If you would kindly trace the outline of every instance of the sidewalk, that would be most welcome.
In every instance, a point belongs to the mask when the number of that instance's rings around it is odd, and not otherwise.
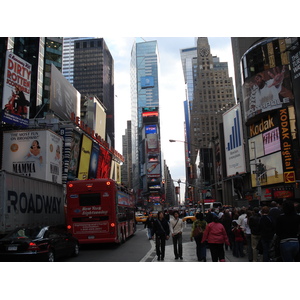
[[[150,241],[154,244],[152,246],[154,250],[153,251],[149,257],[150,258],[146,261],[159,262],[198,262],[196,254],[196,243],[194,242],[189,242],[183,243],[183,260],[177,259],[179,260],[175,260],[174,255],[172,242],[173,241],[169,240],[165,248],[165,256],[164,261],[157,261],[157,257],[155,253],[155,245],[154,241]],[[231,250],[225,250],[225,258],[226,262],[248,262],[248,259],[246,254],[245,257],[239,258],[233,256]],[[207,262],[212,262],[210,251],[211,250],[207,249]]]

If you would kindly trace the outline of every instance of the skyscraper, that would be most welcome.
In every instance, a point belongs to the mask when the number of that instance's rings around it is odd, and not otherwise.
[[[106,140],[113,148],[115,143],[114,130],[114,62],[110,52],[103,38],[98,39],[82,39],[74,41],[74,73],[73,84],[76,89],[80,92],[82,96],[88,96],[97,97],[106,108]]]
[[[159,112],[159,61],[157,41],[146,41],[138,42],[136,41],[132,47],[130,71],[131,79],[131,110],[132,132],[132,153],[133,175],[132,181],[134,190],[140,192],[140,198],[151,199],[155,193],[159,194],[162,175],[162,163],[160,149],[160,135]]]
[[[212,56],[207,37],[200,37],[197,41],[197,75],[194,93],[193,107],[191,113],[191,131],[190,129],[192,148],[192,159],[195,160],[196,156],[196,149],[200,151],[201,183],[201,187],[212,187],[215,183],[213,164],[213,151],[214,143],[219,137],[219,127],[222,122],[222,114],[235,104],[234,92],[232,79],[228,73],[228,62],[221,62],[217,56]]]

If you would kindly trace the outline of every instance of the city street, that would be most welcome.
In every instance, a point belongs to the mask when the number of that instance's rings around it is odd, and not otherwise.
[[[143,224],[138,223],[137,226],[137,230],[134,236],[128,239],[125,243],[120,245],[108,244],[100,244],[82,245],[81,247],[79,256],[64,259],[60,261],[73,262],[158,262],[155,253],[155,244],[153,240],[148,240],[147,236],[147,232]],[[184,225],[183,240],[183,260],[176,260],[174,259],[172,239],[169,239],[166,244],[166,253],[164,262],[197,262],[196,251],[196,245],[194,241],[192,243],[190,240],[191,224]],[[247,262],[246,256],[242,258],[237,258],[233,257],[231,251],[225,251],[226,261],[229,262]],[[211,262],[211,258],[209,249],[207,249],[207,262]]]

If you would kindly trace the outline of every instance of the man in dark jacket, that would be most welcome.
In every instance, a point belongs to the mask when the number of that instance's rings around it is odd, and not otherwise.
[[[269,207],[265,206],[264,206],[261,211],[262,215],[259,225],[259,229],[261,233],[261,239],[263,250],[263,261],[266,262],[270,261],[269,251],[271,246],[272,241],[274,237],[275,231],[275,227],[273,222],[271,218],[268,216],[269,212]]]
[[[259,213],[259,209],[258,207],[254,207],[253,210],[254,214],[249,218],[249,225],[251,232],[251,245],[253,253],[253,261],[256,262],[258,261],[258,253],[257,246],[260,239],[260,233],[259,224],[261,217],[261,216]]]
[[[164,217],[164,213],[159,211],[158,216],[153,225],[153,235],[155,235],[156,239],[156,253],[158,257],[158,261],[163,260],[164,260],[165,252],[165,246],[166,242],[169,238],[170,232],[169,224],[165,218]]]
[[[148,227],[147,228],[148,232],[148,236],[149,240],[151,240],[153,235],[153,228],[155,219],[153,217],[152,213],[150,213],[145,223],[144,224],[144,228]]]

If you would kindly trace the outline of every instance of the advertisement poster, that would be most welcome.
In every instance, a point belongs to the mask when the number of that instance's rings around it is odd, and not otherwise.
[[[89,166],[91,154],[92,144],[92,140],[87,137],[86,135],[82,135],[82,140],[80,156],[79,167],[78,172],[78,176],[77,176],[79,180],[83,180],[88,179]]]
[[[7,171],[21,175],[45,180],[57,183],[62,183],[62,138],[58,135],[48,130],[33,130],[29,131],[16,131],[4,132],[3,139],[3,148],[10,153],[6,155],[3,161],[3,169]]]
[[[2,121],[7,123],[12,124],[18,125],[22,127],[27,127],[29,123],[30,88],[31,86],[31,74],[32,66],[27,62],[21,58],[9,51],[7,51],[4,75],[3,93],[2,110]]]
[[[148,152],[155,151],[159,150],[158,149],[158,135],[156,134],[147,134],[147,144]]]
[[[149,163],[148,161],[147,166],[147,176],[150,178],[160,177],[160,164],[159,162]]]
[[[73,131],[72,136],[72,138],[70,150],[70,155],[68,171],[67,180],[75,180],[77,177],[78,168],[80,155],[80,147],[81,135],[79,132],[75,131]]]
[[[100,151],[100,147],[97,143],[93,142],[92,145],[92,150],[90,162],[90,165],[88,178],[97,178],[97,176],[98,160]]]
[[[281,152],[276,152],[276,153],[266,156],[260,158],[256,160],[257,166],[255,164],[255,160],[250,161],[251,171],[251,175],[252,187],[257,187],[256,180],[258,175],[258,180],[261,186],[280,183],[284,182],[284,174],[283,170]]]
[[[245,121],[259,114],[264,112],[269,111],[280,108],[285,104],[289,104],[294,98],[292,91],[290,73],[287,66],[279,66],[259,73],[247,80],[243,86],[243,93],[245,113]]]
[[[242,141],[244,140],[243,136],[241,118],[241,113],[240,104],[237,104],[224,114],[223,115],[224,130],[225,152],[227,173],[227,176],[231,176],[236,175],[236,171],[240,174],[246,172],[245,160],[245,156],[244,145]]]
[[[100,158],[98,162],[98,167],[97,178],[108,178],[110,177],[110,173],[112,158],[111,154],[105,149],[104,148],[100,148]]]
[[[80,116],[80,94],[69,82],[56,67],[52,63],[51,68],[51,75],[50,98],[50,109],[54,111],[56,115],[58,115],[61,119],[66,121],[70,120],[71,113],[75,113],[76,116]]]

